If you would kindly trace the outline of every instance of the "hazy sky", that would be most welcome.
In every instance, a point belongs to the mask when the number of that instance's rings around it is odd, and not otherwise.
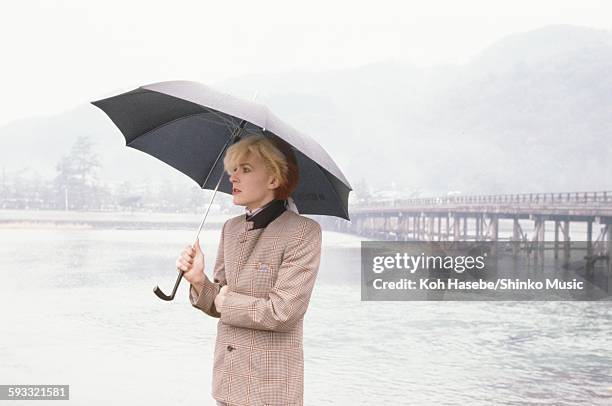
[[[0,18],[2,104],[0,110],[0,126],[16,119],[34,115],[51,115],[90,101],[156,81],[183,79],[212,83],[233,76],[247,73],[298,70],[323,70],[361,65],[382,60],[393,59],[424,65],[449,63],[461,64],[502,36],[553,24],[570,24],[606,29],[612,28],[612,2],[600,1],[441,1],[423,1],[415,2],[310,0],[306,2],[274,1],[153,1],[28,1],[5,2]]]

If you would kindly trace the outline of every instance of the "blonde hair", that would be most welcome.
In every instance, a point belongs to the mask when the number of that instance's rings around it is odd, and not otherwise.
[[[251,153],[258,155],[264,162],[269,174],[275,175],[279,182],[279,186],[275,190],[275,198],[283,200],[287,199],[296,189],[299,178],[299,172],[295,155],[289,144],[277,137],[268,137],[261,135],[252,135],[244,138],[229,147],[226,152],[223,162],[225,170],[230,176],[234,168],[236,168],[241,160]]]

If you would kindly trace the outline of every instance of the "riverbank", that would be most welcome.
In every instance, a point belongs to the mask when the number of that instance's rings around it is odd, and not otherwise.
[[[105,228],[156,229],[190,229],[197,228],[203,217],[204,213],[166,213],[144,212],[102,212],[80,211],[36,210],[0,210],[0,228]],[[206,224],[209,228],[220,228],[226,220],[242,213],[237,211],[232,213],[209,213]]]

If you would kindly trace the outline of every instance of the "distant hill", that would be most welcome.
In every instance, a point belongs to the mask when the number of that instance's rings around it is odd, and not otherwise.
[[[418,189],[429,195],[458,189],[464,193],[498,193],[611,189],[612,123],[612,32],[562,25],[512,35],[494,43],[465,65],[421,68],[391,61],[350,69],[322,72],[295,72],[243,76],[212,85],[248,99],[258,90],[258,98],[289,123],[318,140],[336,160],[354,186],[362,179],[371,186],[387,189],[393,184],[405,191]],[[174,182],[190,181],[141,152],[124,147],[121,135],[104,114],[92,106],[78,106],[73,110],[54,117],[35,117],[14,122],[0,129],[0,164],[11,170],[26,166],[36,168],[44,174],[52,174],[55,163],[79,134],[89,134],[96,142],[103,158],[105,179],[166,177]]]

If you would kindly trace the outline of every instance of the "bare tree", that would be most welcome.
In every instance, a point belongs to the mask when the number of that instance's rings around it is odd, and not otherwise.
[[[73,145],[69,153],[61,158],[56,167],[59,173],[55,178],[58,206],[67,209],[100,209],[102,191],[99,184],[99,170],[101,166],[99,156],[94,150],[94,145],[88,136],[79,136]]]

